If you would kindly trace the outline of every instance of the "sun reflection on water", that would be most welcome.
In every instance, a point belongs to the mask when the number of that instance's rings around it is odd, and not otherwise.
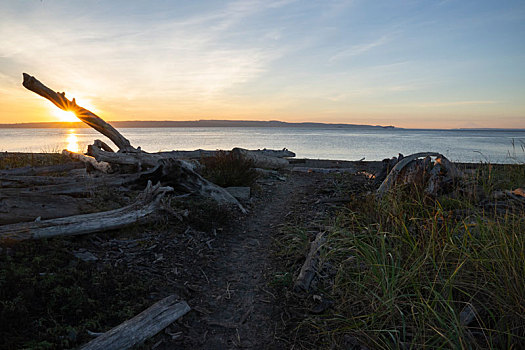
[[[72,152],[79,152],[80,148],[78,143],[78,139],[74,129],[70,129],[66,139],[67,143],[66,149]]]

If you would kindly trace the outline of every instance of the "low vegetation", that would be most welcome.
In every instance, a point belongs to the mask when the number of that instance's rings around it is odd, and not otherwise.
[[[218,152],[216,156],[203,158],[202,157],[201,162],[204,166],[202,173],[205,178],[214,183],[222,187],[239,186],[252,186],[257,178],[257,172],[253,169],[254,167],[253,162],[244,158],[240,157],[232,152]]]
[[[0,170],[24,167],[29,166],[35,167],[36,166],[46,166],[66,163],[71,162],[70,158],[61,154],[57,152],[39,153],[22,153],[4,152],[0,152]]]
[[[485,164],[480,166],[452,193],[439,198],[427,197],[420,188],[413,186],[398,187],[379,201],[373,193],[354,195],[348,204],[333,217],[326,220],[326,241],[321,251],[321,268],[318,275],[317,290],[312,298],[290,297],[289,301],[298,304],[298,309],[311,308],[312,299],[327,300],[331,306],[319,316],[310,314],[294,326],[295,344],[307,349],[314,344],[322,344],[326,347],[389,349],[450,348],[519,348],[525,344],[525,208],[524,202],[496,201],[499,191],[525,186],[525,165],[498,166]],[[302,227],[290,226],[283,230],[278,255],[288,270],[275,278],[291,292],[291,276],[297,272],[308,247],[308,237]]]

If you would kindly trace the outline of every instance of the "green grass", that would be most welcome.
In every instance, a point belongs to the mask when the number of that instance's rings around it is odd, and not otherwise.
[[[322,265],[331,267],[333,273],[320,277],[318,293],[326,293],[334,302],[334,307],[323,315],[305,317],[296,328],[310,335],[314,334],[320,346],[346,348],[345,341],[349,337],[372,349],[420,349],[521,348],[525,346],[525,218],[523,208],[497,214],[478,205],[477,198],[459,190],[449,196],[436,199],[429,198],[415,188],[397,188],[379,201],[373,194],[356,195],[351,203],[330,220],[330,229],[322,254]],[[467,184],[483,188],[485,200],[495,191],[525,186],[525,167],[481,165]],[[473,305],[477,312],[476,317],[468,326],[461,323],[460,314],[467,305]],[[280,254],[297,259],[287,251],[304,252],[303,242],[300,249],[289,244]],[[286,241],[293,242],[294,235],[287,232]],[[304,238],[299,234],[294,238],[302,242]],[[295,263],[295,271],[301,266]]]

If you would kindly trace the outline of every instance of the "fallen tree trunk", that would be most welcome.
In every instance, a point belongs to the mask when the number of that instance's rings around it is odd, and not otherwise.
[[[83,164],[79,162],[72,162],[68,163],[48,166],[34,167],[28,166],[28,167],[0,170],[0,175],[7,175],[32,176],[43,175],[53,173],[61,173],[70,171],[74,169],[79,169],[83,167]]]
[[[130,142],[108,123],[103,120],[91,111],[77,105],[74,98],[70,101],[65,97],[65,93],[59,93],[52,90],[43,84],[34,77],[23,72],[23,86],[30,90],[47,99],[64,111],[72,111],[77,117],[77,118],[84,122],[110,139],[121,151],[136,151],[136,149],[131,146]]]
[[[124,227],[138,222],[142,222],[148,219],[150,215],[160,209],[160,200],[166,192],[174,190],[169,187],[160,187],[160,183],[152,187],[150,182],[146,189],[133,204],[119,209],[103,212],[65,217],[55,219],[15,224],[0,226],[0,242],[5,241],[18,241],[30,239],[36,239],[47,238],[57,236],[63,236],[78,235],[105,231]]]
[[[11,224],[23,222],[33,221],[39,217],[42,219],[49,219],[80,214],[84,210],[89,207],[89,202],[85,199],[73,198],[69,196],[61,195],[52,195],[54,196],[30,193],[23,194],[17,193],[12,196],[5,196],[0,192],[0,225]],[[0,226],[0,232],[2,232],[2,226]]]
[[[143,183],[147,181],[160,181],[177,189],[184,191],[198,194],[205,197],[210,197],[220,204],[237,206],[243,213],[247,212],[237,199],[230,194],[227,190],[212,183],[193,171],[193,167],[190,163],[180,160],[167,158],[160,160],[158,166],[149,172],[143,173],[137,183]]]
[[[285,159],[258,153],[253,152],[240,148],[234,148],[231,152],[236,155],[247,160],[252,162],[255,167],[263,168],[276,169],[280,169],[285,168],[289,166],[289,162]]]
[[[416,153],[403,158],[393,167],[385,179],[377,190],[377,194],[379,197],[383,196],[386,192],[392,188],[400,173],[405,167],[413,161],[419,158],[426,157],[434,157],[441,156],[441,153],[431,152],[423,152],[419,153]]]
[[[213,157],[222,152],[228,153],[231,151],[211,150],[205,150],[199,149],[192,151],[176,151],[158,152],[158,154],[164,157],[170,158],[183,159],[198,159],[208,157]],[[263,149],[253,150],[249,150],[241,149],[251,154],[280,158],[291,157],[295,157],[295,153],[290,151],[286,149],[280,150]]]
[[[71,158],[72,159],[78,160],[86,164],[103,173],[108,173],[112,172],[112,169],[110,164],[106,162],[101,161],[97,161],[94,157],[87,156],[83,154],[69,151],[70,150],[64,150],[63,149],[62,154],[67,156]]]
[[[191,310],[186,301],[177,302],[177,297],[172,295],[156,303],[138,315],[103,334],[94,339],[80,348],[80,350],[119,350],[128,349],[141,343],[159,332]]]
[[[308,292],[310,288],[311,283],[317,272],[319,262],[320,258],[320,248],[324,242],[324,232],[319,232],[316,236],[315,240],[311,243],[309,252],[299,274],[294,286],[294,290],[297,292],[303,291],[304,292]]]

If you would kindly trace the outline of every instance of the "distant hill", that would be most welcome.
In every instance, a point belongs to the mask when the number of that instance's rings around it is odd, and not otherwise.
[[[171,127],[283,127],[306,128],[347,128],[358,129],[381,128],[394,128],[394,126],[362,125],[354,124],[340,124],[318,123],[309,122],[297,123],[293,123],[278,121],[248,121],[226,120],[197,120],[195,121],[114,121],[110,122],[115,128],[148,128]],[[41,122],[39,123],[27,123],[5,124],[0,124],[0,128],[90,128],[84,122]]]

